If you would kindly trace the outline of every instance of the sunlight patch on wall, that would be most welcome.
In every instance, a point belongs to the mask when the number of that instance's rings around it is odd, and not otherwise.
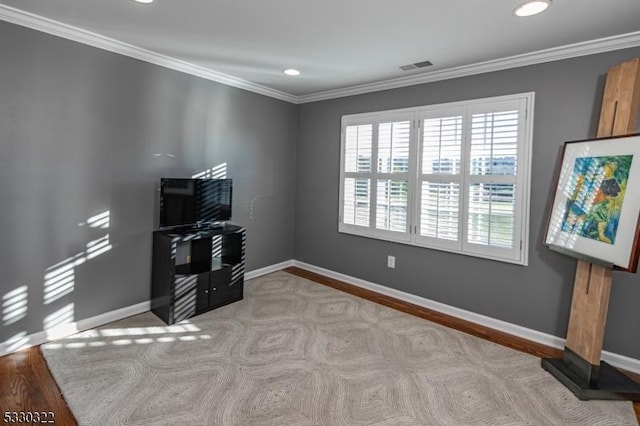
[[[45,269],[43,277],[43,301],[45,305],[49,305],[71,293],[75,290],[75,268],[84,263],[112,249],[108,233],[104,236],[86,244],[86,250],[72,256]],[[47,340],[68,336],[78,332],[77,325],[74,321],[75,317],[74,303],[70,303],[43,318],[43,328]],[[2,296],[0,303],[0,317],[3,326],[11,325],[27,316],[28,298],[28,286],[24,285],[10,291]],[[84,222],[77,225],[101,230],[110,228],[110,210],[106,210],[90,217]],[[5,351],[12,352],[30,346],[30,338],[25,331],[15,335],[2,343]],[[104,346],[105,342],[90,342],[90,346]]]
[[[45,317],[43,323],[43,327],[48,339],[53,339],[73,333],[77,331],[76,325],[74,322],[74,302],[66,305],[62,308]]]
[[[29,338],[25,330],[11,337],[4,342],[6,346],[6,351],[10,353],[10,352],[14,352],[24,348],[28,347],[29,343]]]
[[[44,277],[44,304],[47,305],[73,292],[75,288],[75,268],[89,260],[94,258],[112,249],[108,233],[102,237],[92,241],[86,244],[86,251],[79,253],[64,260],[46,269]],[[101,229],[109,229],[110,225],[110,210],[106,210],[88,218],[86,222],[79,223],[79,226],[87,225],[92,228]]]
[[[86,255],[87,259],[92,259],[112,249],[112,245],[110,243],[109,235],[108,233],[102,237],[87,243],[86,248]],[[105,229],[110,229],[110,209],[90,217],[87,221],[88,226],[92,228]]]
[[[86,261],[86,257],[82,254],[78,254],[46,269],[44,277],[44,303],[49,304],[74,291],[75,283],[75,267],[82,264]]]
[[[110,225],[110,211],[108,210],[98,214],[91,217],[86,221],[88,225],[93,228],[108,229]]]
[[[191,176],[193,178],[206,178],[219,179],[223,179],[227,178],[227,163],[225,162],[206,170],[197,173]]]
[[[110,243],[109,238],[109,234],[96,240],[91,241],[87,244],[87,248],[86,253],[87,259],[92,259],[112,249],[112,245]]]
[[[5,294],[2,298],[2,321],[4,326],[12,324],[26,317],[28,301],[28,286],[23,285]]]

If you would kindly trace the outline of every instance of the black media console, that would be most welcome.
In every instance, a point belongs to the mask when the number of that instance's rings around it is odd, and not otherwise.
[[[221,223],[208,226],[154,231],[153,236],[151,311],[169,325],[216,308],[243,299],[246,233],[244,228],[230,223]]]

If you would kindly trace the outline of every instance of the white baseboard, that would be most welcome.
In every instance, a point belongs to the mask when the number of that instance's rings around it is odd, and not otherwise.
[[[289,260],[254,270],[245,274],[245,280],[252,279],[293,266],[313,272],[410,303],[477,324],[551,347],[563,349],[566,341],[562,338],[455,307],[344,274],[296,260]],[[137,304],[105,313],[48,330],[28,335],[17,335],[0,344],[0,357],[24,349],[42,344],[48,341],[64,337],[131,316],[139,314],[150,310],[150,301]],[[601,358],[616,367],[640,374],[640,360],[603,350]]]
[[[89,318],[66,324],[47,330],[28,335],[26,333],[17,335],[0,344],[0,356],[2,356],[45,343],[49,341],[64,337],[122,319],[145,312],[150,310],[150,302],[146,301],[138,304],[122,308],[94,316]]]
[[[555,348],[564,349],[566,339],[479,314],[391,288],[300,261],[294,261],[293,266],[313,272],[348,283],[355,286],[369,290],[442,313],[512,335]],[[640,360],[621,355],[607,351],[602,351],[602,359],[614,366],[625,370],[640,374]]]
[[[286,260],[288,261],[281,262],[277,264],[271,265],[245,273],[245,280],[249,280],[271,273],[284,269],[288,267],[294,266],[294,260]]]
[[[74,322],[61,325],[52,329],[31,334],[21,333],[8,339],[6,342],[0,342],[0,356],[2,356],[45,343],[49,341],[65,337],[80,332],[94,328],[122,319],[145,312],[150,310],[150,301],[146,301],[138,304],[108,312],[92,317]],[[248,272],[244,275],[246,280],[254,278],[284,269],[294,265],[294,260],[288,260],[283,262],[258,269]]]

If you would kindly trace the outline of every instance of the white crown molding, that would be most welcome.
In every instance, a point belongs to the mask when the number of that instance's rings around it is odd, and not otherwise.
[[[534,342],[560,349],[564,349],[566,339],[483,315],[401,291],[327,269],[303,262],[295,260],[293,266],[323,275],[362,288],[438,312],[457,318],[477,324]],[[640,373],[640,360],[607,351],[602,351],[602,359],[619,368],[636,373]]]
[[[456,67],[439,70],[421,74],[304,95],[296,96],[210,69],[151,51],[38,15],[0,4],[0,20],[5,21],[119,54],[223,84],[296,104],[301,104],[397,88],[525,66],[634,47],[640,46],[640,31],[512,56],[504,58]]]
[[[543,63],[634,47],[640,46],[640,31],[553,48],[467,65],[430,72],[423,74],[398,78],[340,89],[326,91],[297,97],[297,104],[313,102],[397,88],[438,81],[468,76],[478,74]]]
[[[56,36],[119,54],[216,82],[292,103],[297,103],[297,97],[284,92],[273,89],[197,65],[170,57],[73,26],[38,15],[0,4],[0,20],[26,27]]]

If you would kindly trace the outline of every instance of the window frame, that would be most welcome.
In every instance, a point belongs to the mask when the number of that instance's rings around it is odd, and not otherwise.
[[[535,92],[517,94],[391,110],[345,115],[341,118],[338,232],[348,234],[378,239],[521,265],[528,266],[531,177],[531,153],[533,141],[533,117]],[[512,175],[471,175],[469,164],[471,148],[471,118],[474,113],[488,113],[503,110],[509,104],[519,111],[518,124],[517,158],[516,162],[513,249],[477,244],[468,241],[469,191],[470,184],[477,181],[489,183],[505,183]],[[452,113],[462,113],[462,140],[460,156],[458,214],[458,241],[448,240],[420,235],[420,209],[422,183],[427,175],[422,173],[424,118],[446,117]],[[406,174],[408,183],[407,222],[405,232],[376,229],[377,191],[377,181],[392,176],[397,177],[397,173],[378,173],[378,132],[379,124],[410,119],[409,168]],[[346,128],[350,126],[372,124],[371,159],[371,172],[345,172]],[[357,176],[369,179],[369,227],[343,223],[345,179]],[[445,181],[455,174],[430,174],[432,179]]]
[[[410,109],[403,109],[376,113],[359,114],[355,116],[343,116],[342,121],[341,144],[340,179],[340,207],[339,232],[347,233],[398,242],[410,243],[411,237],[410,229],[411,225],[412,199],[412,186],[411,177],[414,166],[412,165],[414,137],[410,137],[409,150],[409,168],[407,173],[388,173],[378,172],[377,162],[378,158],[378,124],[394,121],[411,121],[410,129],[412,136],[415,132],[414,124],[414,112]],[[405,233],[376,228],[377,192],[377,181],[403,177],[398,175],[406,176],[408,184],[408,200]],[[346,172],[345,167],[346,139],[346,126],[368,125],[373,124],[371,155],[371,170],[367,172]],[[347,224],[343,222],[344,196],[344,183],[346,178],[359,178],[370,180],[369,190],[370,196],[369,227]],[[362,233],[362,229],[368,229],[366,233]]]

